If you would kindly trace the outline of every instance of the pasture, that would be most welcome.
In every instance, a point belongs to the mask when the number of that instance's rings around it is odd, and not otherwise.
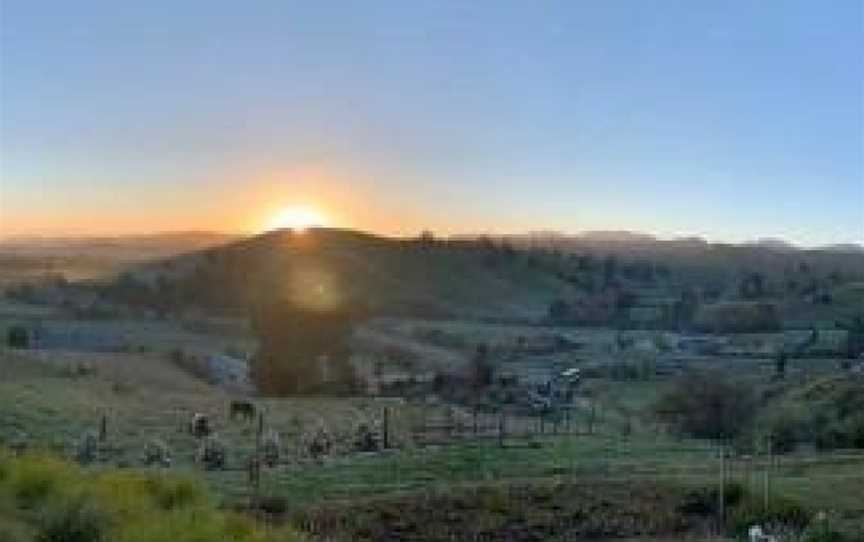
[[[108,419],[106,440],[99,445],[98,461],[89,469],[141,467],[144,448],[153,438],[163,440],[171,451],[173,471],[191,474],[206,481],[225,506],[246,506],[254,497],[274,504],[277,516],[299,522],[338,506],[355,506],[370,499],[415,498],[432,494],[458,494],[461,488],[504,488],[521,484],[573,484],[604,488],[622,484],[657,484],[677,488],[717,488],[723,468],[727,482],[735,481],[760,496],[768,483],[772,498],[791,498],[837,514],[841,523],[858,533],[864,524],[864,502],[856,496],[864,494],[864,454],[803,452],[782,456],[726,457],[721,465],[718,446],[672,434],[648,414],[649,406],[665,383],[660,379],[638,380],[592,379],[584,383],[592,401],[578,403],[567,426],[546,424],[541,434],[537,417],[512,415],[504,439],[497,439],[495,413],[480,413],[480,438],[473,432],[470,409],[393,398],[341,397],[254,398],[255,407],[264,415],[265,429],[279,432],[281,441],[278,465],[262,471],[259,484],[251,484],[245,462],[255,453],[257,423],[229,419],[228,404],[237,396],[188,375],[159,353],[5,352],[0,353],[0,442],[10,446],[22,441],[72,457],[85,432],[98,430],[102,415]],[[199,444],[187,429],[194,412],[207,413],[227,453],[226,469],[207,471],[193,461]],[[384,409],[389,411],[389,450],[361,453],[355,449],[358,426],[365,424],[380,434]],[[333,449],[321,459],[309,456],[308,436],[323,426],[332,437]],[[756,380],[765,378],[771,371],[760,359],[735,359],[725,361]],[[796,360],[792,374],[804,379],[827,369],[825,362]],[[435,431],[443,418],[462,419]]]

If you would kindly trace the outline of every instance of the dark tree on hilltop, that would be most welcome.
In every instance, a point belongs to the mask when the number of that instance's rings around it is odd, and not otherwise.
[[[434,234],[431,230],[423,230],[418,237],[418,241],[421,248],[425,249],[432,248],[436,243],[436,238]]]
[[[762,274],[757,272],[750,272],[742,279],[739,285],[739,294],[744,299],[759,299],[765,295],[765,280]]]
[[[357,315],[345,310],[316,310],[302,309],[286,303],[280,303],[259,307],[254,316],[253,323],[260,342],[259,350],[251,361],[251,373],[254,383],[263,393],[276,395],[328,391],[348,391],[354,386],[354,375],[349,362],[350,349],[348,343]]]

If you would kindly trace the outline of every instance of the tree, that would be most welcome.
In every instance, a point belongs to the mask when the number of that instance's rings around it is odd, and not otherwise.
[[[787,362],[788,362],[787,354],[781,350],[775,357],[775,374],[776,378],[781,379],[785,378]]]
[[[836,327],[847,331],[846,355],[848,359],[854,359],[860,356],[864,351],[864,312],[851,318],[844,322],[837,322]]]
[[[477,345],[472,361],[472,379],[475,389],[482,389],[492,384],[494,371],[489,359],[489,350],[486,344],[482,343]]]
[[[759,299],[765,295],[765,280],[761,273],[755,272],[750,272],[741,281],[739,285],[739,294],[744,299]]]
[[[435,245],[436,239],[434,233],[430,230],[423,230],[418,237],[418,241],[421,247],[425,249],[430,248]]]
[[[756,399],[750,388],[730,379],[721,373],[713,371],[687,373],[675,381],[670,389],[660,396],[654,407],[654,411],[657,416],[677,426],[680,431],[697,438],[728,439],[737,436],[748,426],[756,411]]]
[[[7,336],[7,344],[10,348],[19,349],[25,349],[29,347],[29,336],[26,328],[20,325],[16,325],[9,328]]]
[[[700,297],[698,292],[693,288],[686,288],[674,302],[664,308],[664,314],[663,318],[666,324],[670,327],[682,331],[690,327],[699,308],[700,304]]]
[[[551,322],[556,323],[561,323],[567,320],[569,309],[568,303],[561,299],[555,299],[550,305],[548,311],[548,315]]]

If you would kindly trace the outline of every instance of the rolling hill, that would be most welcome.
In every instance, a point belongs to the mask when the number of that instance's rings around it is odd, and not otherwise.
[[[143,308],[165,316],[193,311],[232,316],[248,316],[250,308],[281,300],[300,307],[361,310],[372,315],[538,321],[550,314],[551,303],[560,299],[590,317],[582,324],[644,327],[678,325],[667,316],[688,296],[701,304],[740,300],[777,303],[783,319],[795,326],[828,325],[861,309],[856,285],[864,284],[864,254],[823,250],[784,249],[755,245],[724,245],[687,240],[667,241],[613,232],[595,236],[568,237],[555,234],[490,238],[389,238],[346,229],[313,228],[303,232],[279,230],[163,257],[157,261],[135,262],[114,279],[73,285],[54,296],[67,305],[98,304]]]
[[[545,313],[550,302],[567,284],[555,274],[513,251],[475,241],[449,241],[392,239],[349,230],[314,228],[302,233],[282,230],[138,267],[118,281],[139,281],[158,293],[156,297],[173,306],[199,306],[231,312],[244,309],[258,302],[281,299],[305,308],[361,307],[375,314],[398,315],[497,317],[537,317]]]

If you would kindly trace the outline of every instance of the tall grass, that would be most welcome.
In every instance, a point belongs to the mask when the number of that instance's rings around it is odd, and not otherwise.
[[[177,542],[268,542],[302,540],[298,534],[287,528],[276,529],[261,525],[247,517],[219,509],[208,491],[195,479],[169,474],[121,470],[85,471],[74,465],[48,455],[30,454],[17,458],[0,450],[0,530],[10,533],[11,540],[34,540],[42,542],[157,542],[169,540]]]

